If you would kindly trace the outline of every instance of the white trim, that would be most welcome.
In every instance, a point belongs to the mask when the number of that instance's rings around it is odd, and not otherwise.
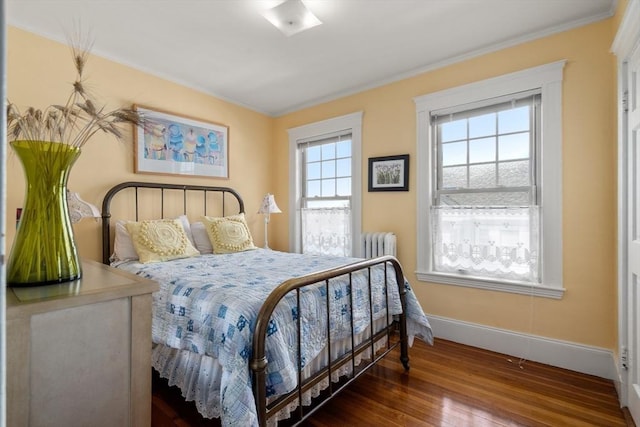
[[[474,288],[506,292],[524,295],[530,295],[557,299],[561,299],[564,293],[565,289],[540,285],[534,285],[523,282],[507,281],[499,281],[482,278],[467,278],[452,274],[438,273],[433,272],[427,273],[416,272],[417,279],[422,281]]]
[[[617,294],[618,314],[617,324],[618,328],[618,352],[620,353],[629,346],[628,341],[628,322],[629,316],[627,306],[627,299],[629,295],[628,282],[628,254],[627,250],[628,240],[628,169],[627,114],[623,112],[622,97],[627,89],[627,65],[626,56],[618,58],[617,65],[618,69],[617,106],[618,128],[617,161],[617,278],[618,296]],[[620,374],[616,386],[621,406],[628,406],[628,399],[627,384],[629,380],[629,370],[621,367],[619,362],[618,370]]]
[[[443,276],[433,274],[431,263],[430,206],[432,198],[432,162],[430,112],[442,109],[538,88],[542,90],[542,172],[541,176],[543,214],[541,223],[542,235],[542,286],[533,295],[560,298],[564,291],[562,284],[562,89],[563,69],[566,61],[560,61],[413,98],[416,105],[418,178],[417,189],[417,230],[418,234],[417,255],[417,274],[419,279],[431,281]],[[467,278],[461,285],[496,290],[496,286],[488,287],[486,282]],[[517,289],[505,284],[503,291],[512,292]],[[437,280],[438,283],[451,283],[443,280]],[[544,289],[557,289],[550,293]]]
[[[618,242],[617,246],[618,260],[617,264],[618,310],[618,354],[629,347],[629,318],[638,314],[629,312],[627,301],[631,295],[628,282],[629,278],[628,253],[627,249],[629,232],[628,203],[628,127],[627,116],[622,107],[622,98],[627,88],[627,61],[640,39],[640,0],[629,0],[623,17],[610,50],[617,56],[617,77],[618,82],[617,93],[618,140],[617,147],[618,171],[617,176],[618,190],[617,199],[618,225],[617,230]],[[628,386],[631,373],[629,369],[623,369],[621,360],[616,360],[616,369],[617,375],[614,381],[621,406],[625,407],[629,405]]]
[[[616,378],[617,372],[612,351],[602,348],[584,345],[571,342],[516,332],[427,314],[433,329],[435,337],[493,351],[514,357],[550,365],[612,380]]]
[[[349,114],[293,128],[288,129],[289,141],[289,245],[289,251],[299,253],[301,249],[298,237],[300,233],[300,222],[299,217],[301,193],[299,175],[300,166],[297,151],[298,141],[321,136],[347,130],[351,132],[352,140],[352,197],[351,202],[352,224],[352,238],[353,256],[360,257],[360,245],[362,210],[362,156],[361,152],[362,140],[362,125],[363,111]]]
[[[617,33],[611,47],[611,51],[621,59],[625,59],[630,55],[640,36],[640,19],[638,18],[640,15],[640,0],[629,0],[627,6],[626,10]]]

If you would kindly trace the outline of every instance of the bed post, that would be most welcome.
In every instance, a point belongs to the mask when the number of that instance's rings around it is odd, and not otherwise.
[[[250,366],[254,373],[254,394],[256,402],[256,407],[258,418],[258,423],[260,427],[266,426],[266,415],[267,411],[266,406],[266,384],[265,371],[268,363],[267,358],[263,356],[260,360],[255,358],[251,361]]]
[[[400,349],[401,353],[400,360],[407,372],[410,369],[409,360],[407,329],[406,312],[407,308],[406,303],[406,284],[404,274],[398,260],[395,257],[387,256],[395,271],[399,295],[401,301],[402,311],[398,318],[399,323],[400,341]]]

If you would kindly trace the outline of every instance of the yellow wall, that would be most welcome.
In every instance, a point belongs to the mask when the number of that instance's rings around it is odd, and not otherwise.
[[[616,123],[615,118],[615,63],[609,49],[620,18],[618,13],[615,18],[472,59],[381,87],[276,118],[271,118],[98,57],[92,57],[88,69],[91,87],[112,107],[135,103],[225,124],[230,127],[230,180],[141,175],[133,174],[132,137],[120,143],[108,136],[90,141],[72,172],[69,187],[97,205],[108,188],[123,180],[140,180],[225,185],[236,188],[244,197],[250,225],[258,245],[262,243],[262,218],[254,213],[264,193],[273,192],[282,208],[287,206],[288,186],[288,128],[363,110],[363,173],[366,177],[368,157],[407,153],[411,155],[410,192],[368,193],[363,179],[363,230],[394,230],[399,238],[399,257],[426,313],[490,326],[611,349],[616,347],[615,196]],[[564,285],[567,290],[562,300],[556,300],[419,282],[415,277],[416,259],[416,127],[413,97],[563,59],[567,59],[563,93],[563,197]],[[63,101],[74,74],[67,46],[10,27],[8,49],[8,92],[10,100],[19,105],[45,106]],[[13,213],[23,200],[24,184],[21,167],[16,157],[10,155],[7,163],[8,189],[8,246],[12,240],[15,228]],[[99,224],[87,219],[74,226],[81,256],[96,259],[100,257]],[[288,248],[288,211],[272,217],[270,241],[272,247],[283,250]]]
[[[153,181],[228,186],[237,189],[244,199],[248,222],[258,245],[263,243],[262,216],[255,214],[264,194],[272,190],[268,166],[274,160],[270,149],[273,122],[272,118],[99,57],[93,55],[86,66],[87,85],[96,97],[108,105],[110,109],[138,104],[229,126],[229,180],[222,179],[138,174],[133,173],[133,130],[128,130],[122,142],[106,135],[98,135],[86,144],[70,175],[69,188],[79,193],[87,201],[100,207],[103,195],[112,186],[125,180]],[[75,77],[69,47],[15,28],[8,27],[7,82],[9,99],[20,107],[30,106],[44,108],[51,104],[64,104],[70,91],[70,84]],[[19,159],[9,150],[7,165],[7,253],[15,233],[15,209],[22,204],[24,197],[24,178]],[[86,219],[74,226],[80,257],[101,260],[100,231],[98,222]]]
[[[388,193],[368,193],[363,179],[363,230],[392,230],[398,235],[398,253],[406,274],[427,313],[479,324],[611,349],[615,347],[616,318],[615,247],[615,157],[616,153],[614,87],[615,66],[609,51],[614,32],[612,20],[608,20],[485,55],[377,88],[289,114],[276,119],[274,131],[275,149],[275,192],[282,201],[288,190],[288,142],[287,129],[359,110],[363,110],[363,172],[366,176],[368,157],[410,153],[410,192]],[[416,124],[413,97],[556,61],[566,59],[563,94],[563,255],[565,296],[557,300],[420,282],[416,278]],[[274,244],[279,248],[287,248],[287,212],[273,220]]]

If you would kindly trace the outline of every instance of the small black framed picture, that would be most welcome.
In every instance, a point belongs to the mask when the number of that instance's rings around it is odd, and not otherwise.
[[[400,155],[381,157],[375,157],[369,158],[368,187],[368,192],[383,191],[408,191],[409,187],[408,183],[409,179],[409,154]]]

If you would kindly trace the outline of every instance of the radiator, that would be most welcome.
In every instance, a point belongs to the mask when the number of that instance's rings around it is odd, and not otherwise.
[[[365,258],[373,258],[384,255],[389,255],[396,256],[396,237],[394,233],[390,232],[362,232],[361,242],[362,256]]]

